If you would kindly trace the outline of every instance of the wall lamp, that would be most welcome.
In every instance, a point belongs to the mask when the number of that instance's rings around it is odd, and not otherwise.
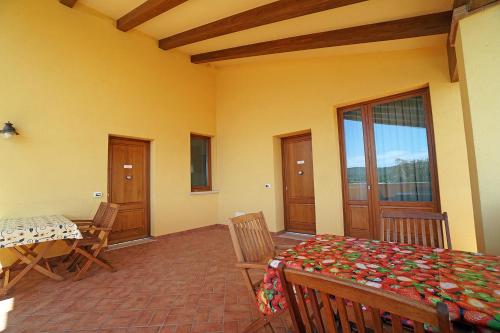
[[[2,134],[4,138],[8,139],[15,135],[19,135],[12,123],[11,124],[9,120],[8,122],[4,124],[4,126],[2,130],[0,130],[0,134]]]

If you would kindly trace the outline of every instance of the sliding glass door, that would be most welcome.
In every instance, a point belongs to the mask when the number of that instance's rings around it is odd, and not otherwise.
[[[439,211],[438,189],[431,115],[427,89],[403,94],[344,108],[339,111],[339,131],[340,135],[343,184],[345,231],[347,235],[366,238],[379,238],[379,218],[381,210],[400,210]]]

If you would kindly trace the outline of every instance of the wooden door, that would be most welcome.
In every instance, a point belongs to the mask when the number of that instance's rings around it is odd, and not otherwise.
[[[119,204],[119,211],[110,238],[110,243],[117,243],[146,237],[150,235],[150,225],[149,200],[150,190],[149,175],[150,169],[149,165],[150,161],[150,142],[146,141],[116,137],[109,137],[108,181],[108,201],[114,203]]]
[[[341,109],[338,114],[343,186],[344,210],[344,223],[346,235],[363,238],[378,239],[380,231],[380,215],[382,211],[411,211],[434,212],[440,211],[440,205],[431,111],[428,89],[423,89],[346,107]]]
[[[367,129],[367,116],[364,107],[360,106],[344,110],[339,117],[341,143],[343,189],[344,207],[344,222],[346,235],[361,238],[371,238],[374,233],[371,215],[371,202],[370,198],[371,182],[371,174],[366,165],[370,165],[369,142],[366,135]]]
[[[313,173],[312,145],[311,133],[303,135],[288,137],[282,139],[282,152],[284,197],[285,225],[286,231],[312,234],[316,234],[315,211],[314,178]]]

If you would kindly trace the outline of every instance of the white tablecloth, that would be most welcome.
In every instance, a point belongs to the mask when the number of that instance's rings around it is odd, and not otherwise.
[[[65,239],[81,239],[82,236],[76,224],[63,216],[57,215],[42,216],[23,218],[8,218],[0,219],[0,248],[14,247],[21,245],[28,245],[36,243]]]

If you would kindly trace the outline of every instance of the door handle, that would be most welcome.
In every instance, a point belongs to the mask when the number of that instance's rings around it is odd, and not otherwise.
[[[304,171],[300,170],[299,172],[298,170],[298,175],[304,175]]]
[[[126,178],[124,179],[128,180],[132,180],[133,177],[130,175],[128,175],[124,177]]]
[[[367,189],[370,190],[371,190],[371,185],[367,185]]]

